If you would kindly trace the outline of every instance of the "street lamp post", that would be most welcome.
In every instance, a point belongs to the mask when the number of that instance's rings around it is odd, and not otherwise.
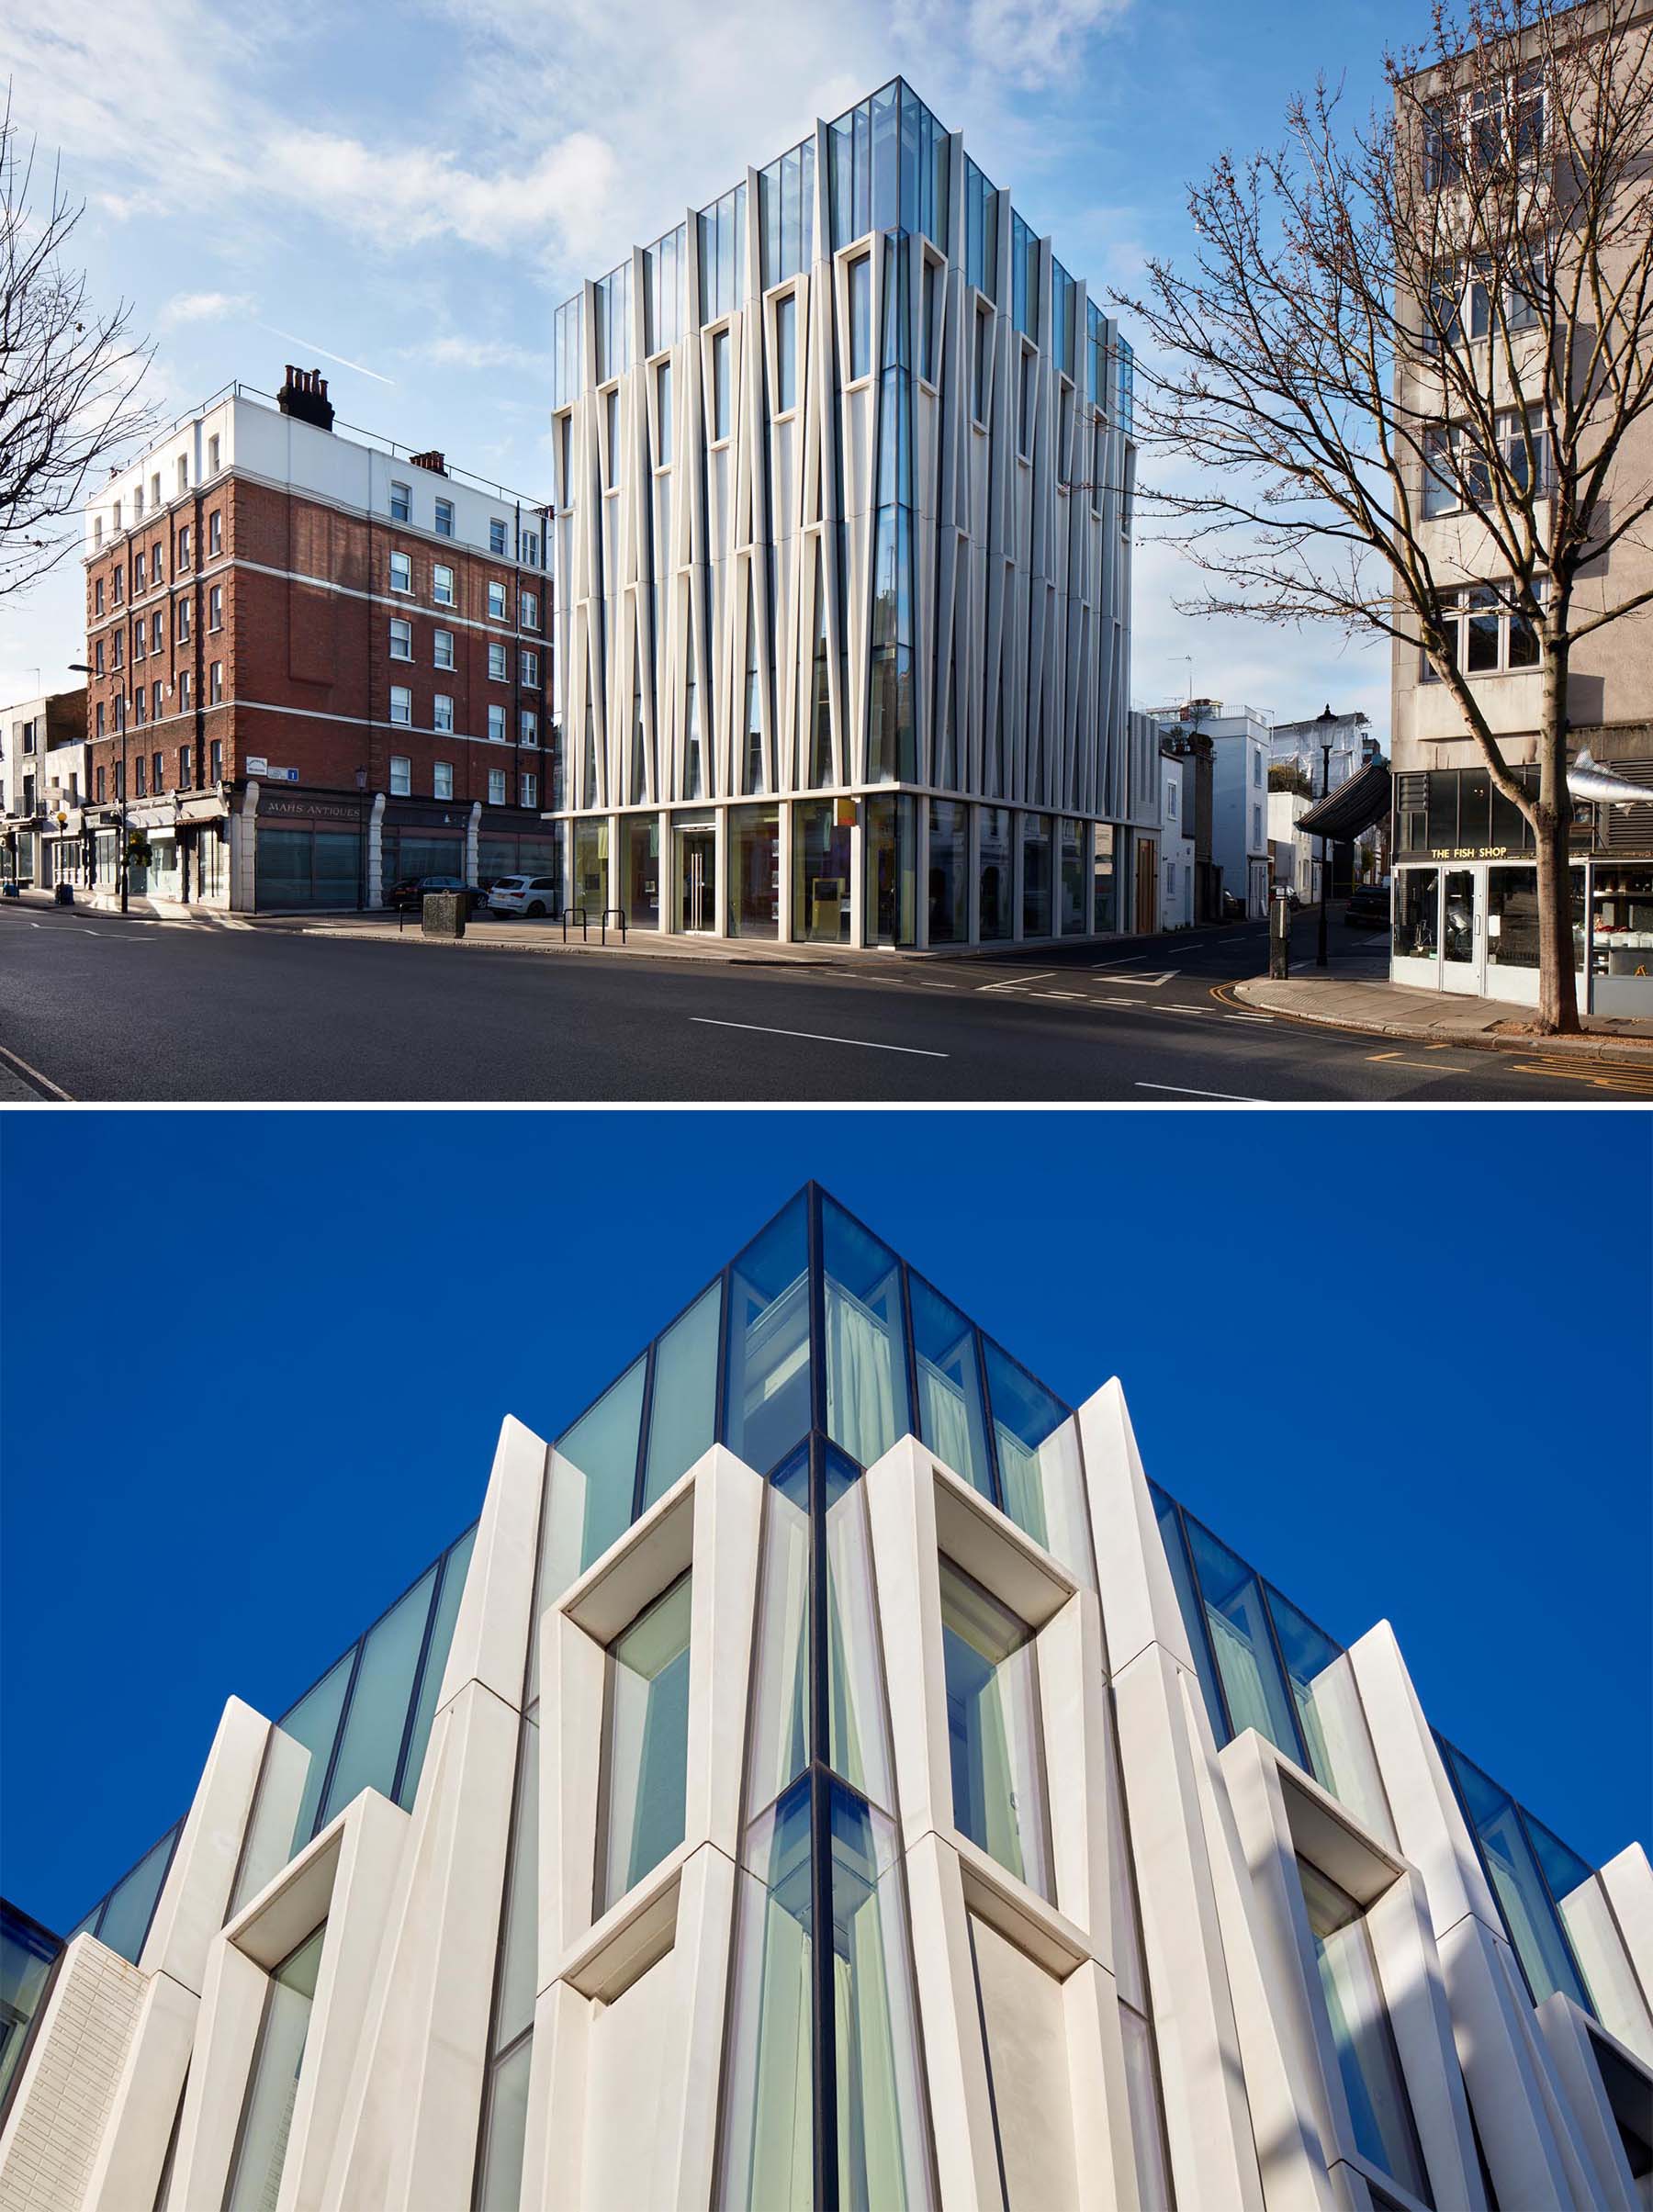
[[[120,823],[118,860],[119,910],[123,916],[129,914],[128,848],[128,799],[127,699],[124,688],[117,702],[120,724],[121,754],[119,795]],[[87,664],[67,664],[72,671],[93,675],[96,671]]]
[[[1321,878],[1316,965],[1322,970],[1328,966],[1328,913],[1332,881],[1329,838],[1322,829],[1320,840],[1321,847]],[[1322,804],[1329,793],[1329,765],[1333,741],[1328,733],[1322,736],[1320,748],[1322,754]],[[1336,721],[1328,702],[1321,716],[1315,719],[1323,731]]]

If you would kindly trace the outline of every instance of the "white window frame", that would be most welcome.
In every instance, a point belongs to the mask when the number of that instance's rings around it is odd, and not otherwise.
[[[455,667],[454,633],[448,629],[437,628],[433,632],[433,667],[450,671]]]
[[[445,734],[453,732],[455,728],[455,703],[451,695],[435,693],[433,702],[433,726],[436,731]]]
[[[389,700],[388,719],[391,724],[398,726],[412,726],[412,694],[410,687],[392,685],[389,689]]]
[[[389,762],[388,790],[391,796],[411,796],[411,761],[410,757],[391,756]]]
[[[488,770],[489,792],[488,802],[489,805],[503,806],[506,803],[506,779],[504,769],[491,769]]]
[[[504,704],[495,702],[488,706],[488,737],[489,742],[504,744],[507,740]]]
[[[439,801],[452,801],[454,794],[454,777],[453,763],[438,760],[433,765],[433,794]]]
[[[455,597],[455,569],[448,564],[433,563],[432,572],[432,597],[434,604],[452,608],[456,603]]]
[[[508,668],[507,648],[502,640],[489,640],[488,644],[488,675],[490,681],[504,682],[509,680]]]
[[[405,523],[411,523],[411,489],[410,485],[392,479],[389,486],[389,512],[391,521]]]
[[[392,549],[388,563],[388,589],[395,593],[411,594],[413,587],[412,582],[410,556],[404,552]]]
[[[437,497],[434,503],[434,533],[447,539],[452,539],[455,534],[455,503],[451,499]]]
[[[389,643],[389,657],[392,660],[410,662],[413,658],[412,626],[410,617],[393,617],[389,619],[388,630]]]
[[[508,620],[508,601],[506,588],[501,580],[489,578],[487,585],[487,615],[489,620],[502,623]]]

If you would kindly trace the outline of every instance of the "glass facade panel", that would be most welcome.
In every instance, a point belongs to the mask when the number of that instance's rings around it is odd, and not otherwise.
[[[1085,824],[1064,818],[1059,825],[1060,852],[1060,925],[1063,935],[1083,934],[1085,929],[1086,881],[1087,872]]]
[[[434,1567],[399,1600],[366,1637],[352,1690],[344,1727],[320,1825],[332,1818],[365,1789],[372,1788],[388,1797],[393,1796],[404,1734],[436,1581]]]
[[[539,1732],[537,1723],[524,1718],[522,1727],[500,1938],[500,1970],[489,2050],[500,2052],[533,2026],[537,1984]]]
[[[809,1675],[810,1581],[809,1452],[806,1445],[773,1475],[766,1495],[757,1659],[753,1681],[748,1802],[752,1813],[770,1805],[809,1762]]]
[[[647,1509],[703,1455],[714,1443],[718,1347],[722,1306],[722,1282],[714,1283],[659,1339],[656,1346],[642,1506]]]
[[[944,1555],[939,1562],[946,1693],[955,1826],[1018,1879],[1053,1902],[1035,1651],[1030,1629]]]
[[[780,818],[778,806],[731,808],[728,814],[728,926],[731,937],[775,939],[779,927],[780,865]]]
[[[1271,1587],[1266,1590],[1266,1600],[1312,1772],[1323,1786],[1337,1795],[1338,1787],[1312,1692],[1312,1680],[1341,1655],[1341,1647]]]
[[[1097,934],[1114,933],[1121,928],[1119,903],[1119,840],[1114,825],[1094,825],[1093,881],[1093,931]]]
[[[339,1661],[298,1702],[272,1732],[231,1910],[232,1915],[276,1873],[315,1832],[317,1814],[354,1662],[354,1650]]]
[[[56,1937],[0,1900],[0,2105],[4,2100],[21,2057],[31,2023],[38,2013],[53,1964],[63,1948]]]
[[[628,926],[658,930],[660,925],[660,827],[658,814],[645,818],[631,818],[624,824],[625,857],[624,900]]]
[[[929,804],[928,876],[928,942],[932,945],[966,943],[969,936],[969,858],[968,809],[959,802],[930,800]]]
[[[1228,1728],[1215,1679],[1215,1666],[1205,1627],[1204,1610],[1196,1589],[1177,1509],[1174,1501],[1155,1485],[1149,1484],[1159,1529],[1214,1736],[1220,1746],[1228,1739]]]
[[[632,1521],[647,1362],[641,1357],[556,1444],[557,1454],[586,1477],[580,1565],[582,1572],[619,1537]]]
[[[1505,1791],[1454,1747],[1443,1742],[1442,1748],[1456,1782],[1509,1933],[1536,2004],[1559,1989],[1587,2011],[1593,2009],[1517,1806]]]
[[[257,2048],[246,2092],[233,2170],[224,2200],[225,2212],[264,2212],[276,2202],[325,1935],[324,1923],[271,1975]]]
[[[849,943],[850,928],[851,830],[849,822],[840,822],[838,803],[831,801],[795,803],[793,810],[793,870],[792,936],[798,942]]]
[[[1261,1586],[1250,1569],[1190,1516],[1186,1519],[1189,1544],[1205,1606],[1206,1623],[1234,1735],[1254,1726],[1296,1763],[1302,1759],[1288,1694],[1275,1656]]]
[[[406,1809],[411,1808],[416,1793],[477,1532],[473,1526],[451,1549],[443,1566],[441,1586],[397,1800]]]
[[[578,821],[574,828],[574,904],[583,907],[589,919],[597,921],[609,903],[609,823],[605,821]],[[588,781],[588,803],[595,801],[597,794],[594,782]]]
[[[906,1948],[904,1903],[893,1823],[836,1786],[831,1793],[832,1982],[838,2094],[838,2205],[846,2212],[896,2212],[931,2203],[923,2087],[918,2073],[918,2028]]]
[[[826,1537],[829,1619],[827,1624],[828,1764],[865,1797],[886,1811],[894,1811],[894,1790],[873,1590],[873,1577],[864,1488],[856,1469],[829,1454],[826,1460]]]
[[[990,1340],[983,1340],[1004,1510],[1042,1545],[1049,1542],[1040,1449],[1068,1419],[1068,1409]]]
[[[598,1868],[593,1914],[599,1918],[684,1840],[692,1576],[683,1575],[610,1645],[607,1656],[602,1780],[600,1784]]]
[[[1299,1871],[1319,1970],[1320,1984],[1353,2125],[1355,2145],[1362,2155],[1427,2205],[1431,2201],[1412,2115],[1367,1932],[1359,1905],[1316,1869],[1299,1858]]]
[[[1038,814],[1022,816],[1022,930],[1025,938],[1047,938],[1052,933],[1052,850],[1051,817]]]
[[[828,1198],[823,1198],[824,1300],[827,1430],[832,1439],[863,1466],[871,1465],[910,1431],[899,1263],[896,1257]]]
[[[490,2080],[485,2120],[486,2134],[477,2195],[478,2212],[518,2212],[521,2198],[530,2072],[533,2044],[532,2037],[526,2037],[494,2067]]]
[[[738,1894],[720,2200],[726,2212],[812,2212],[814,2149],[811,1785],[804,1778],[749,1830]]]
[[[1012,815],[1007,808],[984,806],[978,809],[980,845],[978,867],[979,878],[979,934],[982,943],[1009,939],[1013,930],[1014,859],[1011,838]]]
[[[868,943],[909,947],[916,942],[916,824],[915,801],[909,794],[878,794],[864,801],[865,886],[864,929]]]
[[[995,1494],[975,1330],[966,1318],[915,1274],[909,1277],[917,1397],[918,1432],[924,1442],[946,1465],[990,1499]]]
[[[731,1272],[724,1440],[729,1449],[759,1472],[767,1472],[811,1428],[808,1234],[805,1196],[801,1193],[736,1262]]]
[[[110,1893],[96,1929],[99,1940],[136,1965],[149,1929],[180,1829],[175,1827],[163,1836]]]

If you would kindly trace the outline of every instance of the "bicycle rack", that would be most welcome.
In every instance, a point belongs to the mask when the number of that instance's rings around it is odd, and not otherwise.
[[[623,948],[625,944],[627,922],[625,910],[618,906],[603,909],[601,921],[602,943],[606,947],[606,932],[608,920],[611,915],[616,916]]]
[[[589,938],[589,920],[584,905],[565,906],[561,917],[563,940],[566,945],[568,938],[568,929],[570,919],[577,919],[581,928],[583,941]]]

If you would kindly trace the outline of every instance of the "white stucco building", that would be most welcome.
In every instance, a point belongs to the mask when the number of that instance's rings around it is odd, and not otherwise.
[[[185,1819],[86,1918],[41,1996],[0,2129],[0,2206],[69,2212],[635,2212],[637,2206],[1146,2212],[1629,2212],[1648,2201],[1653,1874],[1637,1846],[1592,1870],[1433,1730],[1386,1622],[1342,1647],[1149,1480],[1117,1380],[1071,1409],[814,1185],[798,1196],[552,1444],[506,1420],[477,1522],[277,1724],[231,1700]]]
[[[1271,735],[1270,718],[1246,705],[1228,705],[1209,698],[1153,710],[1153,719],[1162,729],[1195,729],[1213,742],[1211,851],[1214,863],[1220,869],[1222,892],[1243,900],[1247,918],[1259,919],[1266,915],[1269,889],[1269,834],[1266,805]]]
[[[624,909],[633,927],[755,938],[923,948],[1111,931],[1156,905],[1156,883],[1136,892],[1137,825],[1153,824],[1158,778],[1135,783],[1129,728],[1132,485],[1131,349],[1100,305],[913,92],[896,80],[672,225],[557,309],[553,413],[557,495],[551,814],[567,841],[570,903]]]
[[[1161,753],[1160,846],[1161,896],[1159,927],[1165,931],[1191,926],[1194,919],[1194,873],[1195,842],[1189,832],[1193,783],[1192,762],[1183,757]]]

